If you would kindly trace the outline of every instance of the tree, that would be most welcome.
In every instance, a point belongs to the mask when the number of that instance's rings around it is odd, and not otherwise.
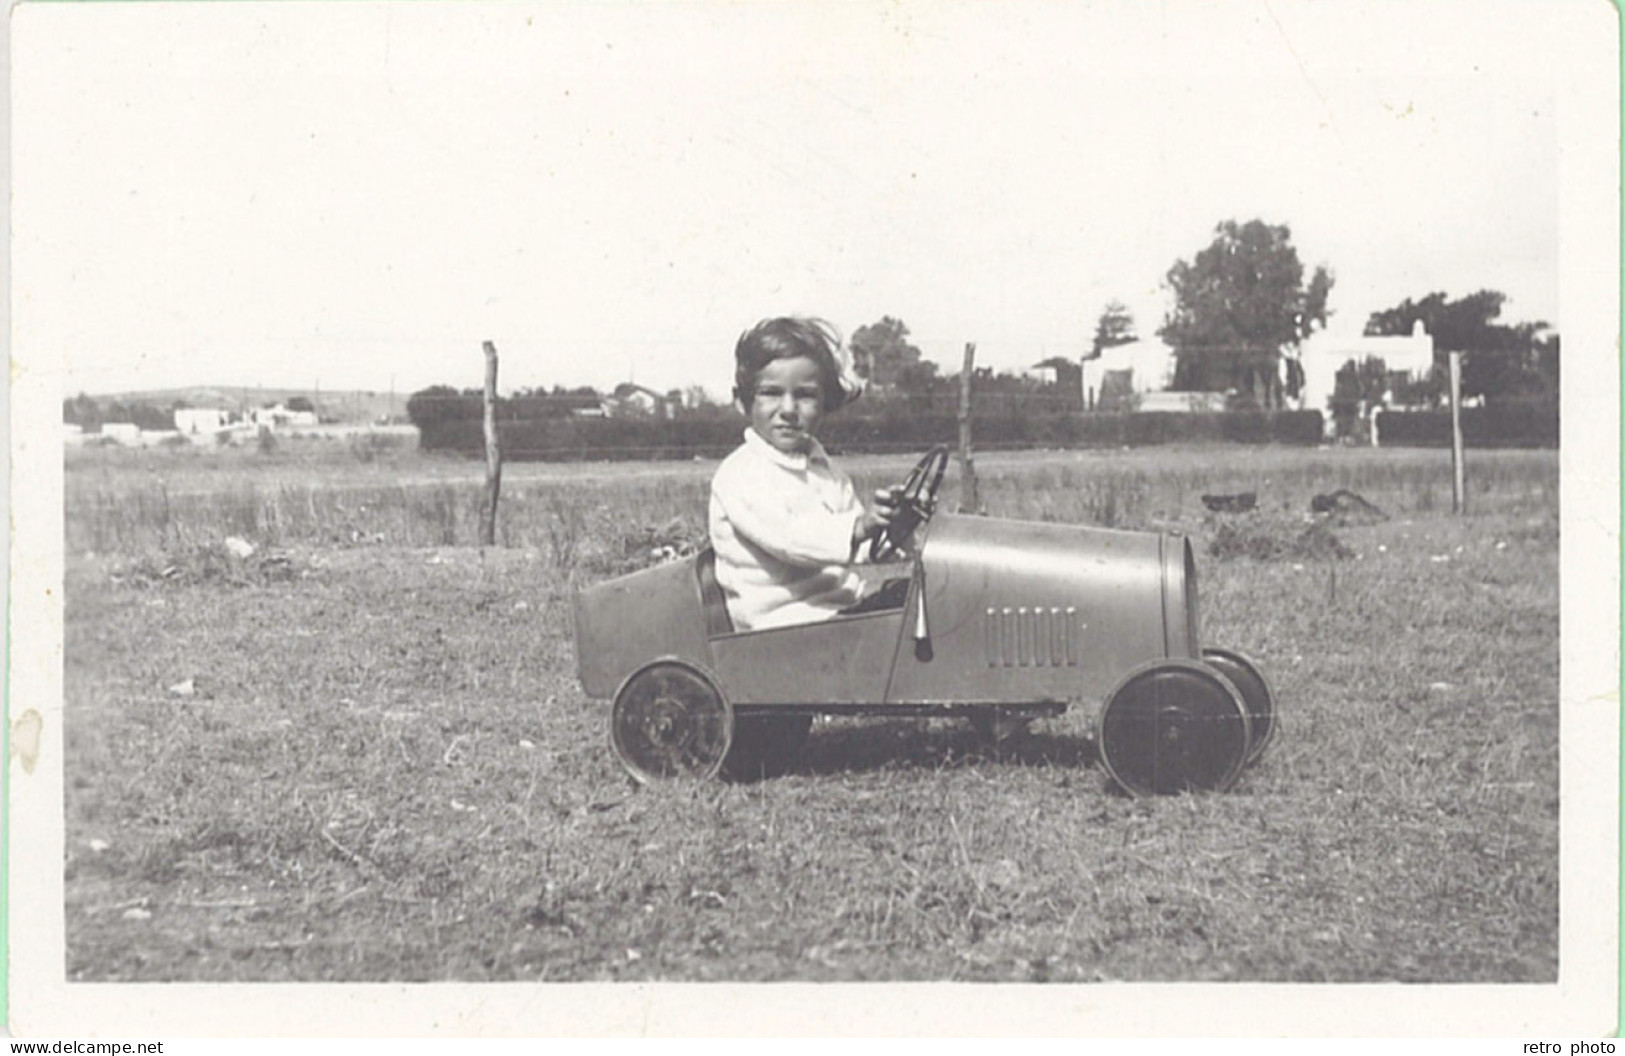
[[[1287,225],[1271,226],[1257,219],[1240,226],[1233,220],[1218,224],[1212,244],[1196,254],[1192,262],[1177,261],[1166,277],[1176,302],[1158,333],[1176,351],[1175,389],[1185,391],[1240,390],[1265,408],[1283,405],[1280,365],[1282,355],[1296,349],[1317,325],[1324,326],[1328,315],[1327,302],[1334,279],[1324,266],[1318,266],[1307,283]],[[1290,372],[1285,394],[1295,394],[1293,382],[1302,372]]]
[[[589,411],[598,409],[603,404],[603,398],[592,386],[578,386],[571,388],[555,385],[549,398],[552,406],[556,409],[557,416],[566,416],[579,411]]]
[[[454,388],[443,385],[435,385],[413,393],[407,400],[407,412],[410,422],[421,430],[426,430],[442,422],[474,416],[470,414],[469,401]],[[480,411],[479,404],[473,404],[472,411],[476,414]]]
[[[1549,398],[1556,399],[1560,391],[1560,336],[1555,330],[1540,335],[1535,339],[1534,372]]]
[[[852,334],[850,342],[856,372],[880,390],[891,388],[917,392],[928,392],[937,379],[937,364],[922,358],[921,350],[906,340],[910,331],[902,321],[886,316],[876,323],[860,327]]]
[[[1384,361],[1381,357],[1369,356],[1357,362],[1353,359],[1348,360],[1336,373],[1333,393],[1329,402],[1338,435],[1348,437],[1357,435],[1372,408],[1380,404],[1389,386],[1389,375]]]
[[[129,408],[129,420],[143,431],[166,431],[176,429],[173,410],[159,407],[149,403],[139,401],[131,404]]]
[[[524,388],[517,390],[510,396],[498,399],[497,410],[500,420],[517,421],[531,421],[565,418],[580,410],[595,409],[602,405],[603,399],[594,389],[585,386],[569,389],[556,385],[550,391],[544,387]],[[483,415],[483,391],[473,390],[471,397],[477,411]]]
[[[133,401],[128,404],[113,398],[99,420],[104,423],[119,423],[132,424],[144,431],[163,431],[175,429],[173,412],[142,401]]]
[[[64,422],[78,425],[86,432],[98,431],[103,420],[102,411],[97,401],[81,392],[78,396],[64,401],[63,410]]]
[[[286,409],[292,412],[315,413],[316,409],[313,403],[307,396],[293,396],[288,399],[285,405]]]
[[[683,389],[683,402],[689,413],[713,415],[718,411],[727,409],[726,405],[719,406],[701,385],[689,385]]]
[[[1507,297],[1498,291],[1481,290],[1451,302],[1445,292],[1433,292],[1415,303],[1408,298],[1396,307],[1370,314],[1364,330],[1368,336],[1409,335],[1419,321],[1433,338],[1435,352],[1434,377],[1429,384],[1431,390],[1441,390],[1449,352],[1462,352],[1462,395],[1490,400],[1556,396],[1558,335],[1544,321],[1507,325],[1496,322]]]
[[[1135,322],[1127,307],[1119,301],[1113,299],[1105,307],[1098,320],[1092,343],[1092,350],[1089,358],[1097,358],[1107,348],[1131,343],[1138,340],[1135,330]]]

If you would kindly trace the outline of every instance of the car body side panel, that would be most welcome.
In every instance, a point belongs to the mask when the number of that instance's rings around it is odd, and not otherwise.
[[[1099,701],[1125,670],[1184,645],[1170,639],[1164,618],[1169,590],[1165,535],[937,514],[923,545],[925,619],[930,649],[912,648],[920,596],[917,590],[904,617],[908,646],[899,650],[888,702]]]
[[[882,703],[903,627],[903,610],[891,610],[852,616],[839,616],[820,622],[721,636],[710,640],[715,669],[734,705],[777,704],[875,704]]]
[[[656,656],[688,660],[708,668],[711,664],[694,556],[596,584],[576,595],[574,613],[578,675],[588,697],[610,698],[629,674]]]
[[[695,557],[599,583],[577,595],[575,604],[578,674],[589,697],[609,698],[632,671],[656,656],[682,659],[715,672],[735,705],[914,705],[1099,701],[1124,672],[1152,658],[1198,656],[1195,570],[1188,541],[1179,536],[938,514],[924,530],[919,570],[906,608],[763,631],[708,636]],[[919,643],[922,574],[927,641]]]

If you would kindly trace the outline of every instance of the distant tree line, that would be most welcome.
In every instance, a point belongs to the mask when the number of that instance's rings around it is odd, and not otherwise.
[[[1049,380],[976,368],[974,375],[973,429],[978,447],[1084,447],[1208,441],[1319,443],[1323,418],[1317,411],[1224,415],[1163,414],[1081,415],[1081,366],[1061,358],[1041,363],[1056,375]],[[518,460],[620,459],[720,457],[738,446],[745,421],[733,405],[689,400],[669,416],[635,412],[603,414],[608,398],[589,388],[530,390],[499,398],[495,409],[503,457]],[[942,375],[908,340],[907,326],[888,316],[878,323],[853,333],[854,366],[871,382],[863,397],[820,427],[825,444],[835,452],[919,450],[936,443],[955,443],[958,429],[959,377]],[[407,401],[408,416],[420,431],[422,449],[478,455],[483,451],[483,391],[438,385],[414,393]]]
[[[98,432],[104,423],[119,423],[132,424],[144,431],[166,431],[175,429],[174,411],[188,406],[183,400],[164,405],[159,405],[144,401],[124,401],[114,398],[104,404],[92,397],[82,393],[63,402],[63,422],[79,426],[85,432]]]
[[[977,448],[1067,448],[1110,447],[1189,442],[1319,444],[1323,435],[1322,415],[1316,411],[1225,414],[1155,413],[1010,415],[979,413],[973,418]],[[620,460],[720,457],[738,446],[745,419],[732,413],[726,417],[501,419],[497,425],[504,458],[516,461]],[[957,436],[957,415],[941,413],[918,414],[898,408],[894,413],[832,416],[820,431],[826,446],[834,453],[920,451],[933,444],[953,444]],[[422,433],[422,449],[477,456],[483,452],[483,431],[480,419],[464,417]]]
[[[624,404],[624,386],[605,396],[590,388],[567,389],[556,386],[551,390],[533,389],[498,398],[496,414],[504,456],[517,459],[579,457],[679,457],[726,453],[738,444],[744,420],[732,406],[676,392],[668,394],[664,413],[653,414]],[[904,322],[888,316],[854,331],[849,342],[856,370],[870,383],[862,399],[826,421],[822,432],[831,447],[855,450],[895,450],[950,441],[956,436],[959,395],[958,375],[943,376],[910,340]],[[1055,357],[1035,366],[1048,369],[1054,377],[1026,376],[977,368],[974,374],[977,443],[1021,445],[1067,441],[1070,420],[1082,407],[1081,365]],[[419,428],[424,450],[483,451],[483,391],[438,385],[414,393],[407,401],[408,417]]]
[[[556,387],[550,392],[538,389],[524,389],[510,396],[497,398],[496,412],[499,421],[564,418],[580,411],[598,409],[604,399],[590,387],[571,389]],[[483,420],[483,390],[476,388],[457,389],[446,385],[434,385],[414,393],[407,400],[408,419],[421,430],[435,428],[439,423],[466,419]]]
[[[100,399],[81,393],[63,401],[63,422],[78,426],[86,433],[98,432],[104,423],[131,424],[144,431],[167,431],[175,429],[175,413],[193,406],[186,400],[156,402],[149,400],[112,398]],[[316,407],[309,397],[296,395],[289,398],[281,404],[291,412],[316,413]]]

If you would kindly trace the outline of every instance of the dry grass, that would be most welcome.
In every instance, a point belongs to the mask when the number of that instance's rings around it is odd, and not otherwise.
[[[66,469],[68,551],[96,554],[164,553],[238,536],[266,546],[455,546],[476,544],[484,463],[432,457],[393,447],[387,457],[360,459],[344,444],[289,440],[271,457],[244,448],[88,449],[71,451]],[[1448,455],[1436,451],[1238,447],[1116,451],[984,453],[978,457],[983,508],[1002,517],[1137,528],[1188,528],[1203,517],[1201,493],[1257,491],[1263,514],[1296,519],[1308,511],[1310,495],[1345,488],[1376,498],[1390,514],[1447,512],[1451,502]],[[499,545],[542,551],[559,569],[575,568],[584,556],[615,564],[626,539],[645,534],[687,541],[703,537],[708,483],[715,461],[663,463],[515,464],[504,469]],[[1470,496],[1476,512],[1557,507],[1556,459],[1552,452],[1474,452]],[[896,482],[911,461],[900,456],[860,456],[845,461],[862,488]],[[954,509],[961,503],[957,470],[944,488],[943,502]]]
[[[774,780],[635,792],[607,750],[607,705],[581,698],[568,631],[570,589],[688,542],[702,520],[706,466],[554,469],[504,480],[505,547],[482,552],[467,545],[473,471],[401,458],[398,476],[463,475],[403,488],[345,452],[327,485],[252,467],[164,470],[158,460],[69,466],[67,972],[75,980],[809,979],[1553,981],[1557,970],[1557,488],[1555,456],[1508,452],[1478,459],[1474,517],[1450,518],[1448,470],[1435,453],[1208,451],[1194,467],[1169,452],[979,458],[987,506],[1002,515],[1188,528],[1201,546],[1204,638],[1257,656],[1282,700],[1281,736],[1233,794],[1139,801],[1112,792],[1095,764],[1085,712],[1047,721],[999,752],[950,721],[846,720],[819,725],[792,772]],[[1259,490],[1263,536],[1296,531],[1313,492],[1358,490],[1393,515],[1387,523],[1334,530],[1349,560],[1290,552],[1216,560],[1207,550],[1231,520],[1206,518],[1200,493]],[[891,480],[907,460],[855,460],[862,484]],[[261,547],[250,560],[217,549],[233,533]],[[96,496],[119,496],[124,514],[103,510]]]

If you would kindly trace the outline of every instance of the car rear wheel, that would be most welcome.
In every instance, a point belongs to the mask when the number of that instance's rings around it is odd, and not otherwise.
[[[731,746],[722,764],[722,774],[732,780],[756,780],[780,775],[790,767],[810,732],[813,720],[811,715],[757,715],[737,717]]]
[[[1140,796],[1196,791],[1223,791],[1233,784],[1248,758],[1251,736],[1248,712],[1238,688],[1214,668],[1194,660],[1174,659],[1151,662],[1130,673],[1108,696],[1100,714],[1098,744],[1102,761],[1111,778],[1129,793]]]
[[[1246,765],[1256,763],[1274,738],[1277,731],[1273,691],[1258,665],[1239,651],[1222,648],[1205,648],[1202,659],[1231,681],[1240,692],[1248,712],[1252,739]]]
[[[734,724],[731,706],[709,676],[693,666],[676,661],[656,661],[638,670],[623,683],[612,706],[611,739],[616,755],[635,779],[644,784],[680,778],[708,779],[717,773],[731,745]]]

